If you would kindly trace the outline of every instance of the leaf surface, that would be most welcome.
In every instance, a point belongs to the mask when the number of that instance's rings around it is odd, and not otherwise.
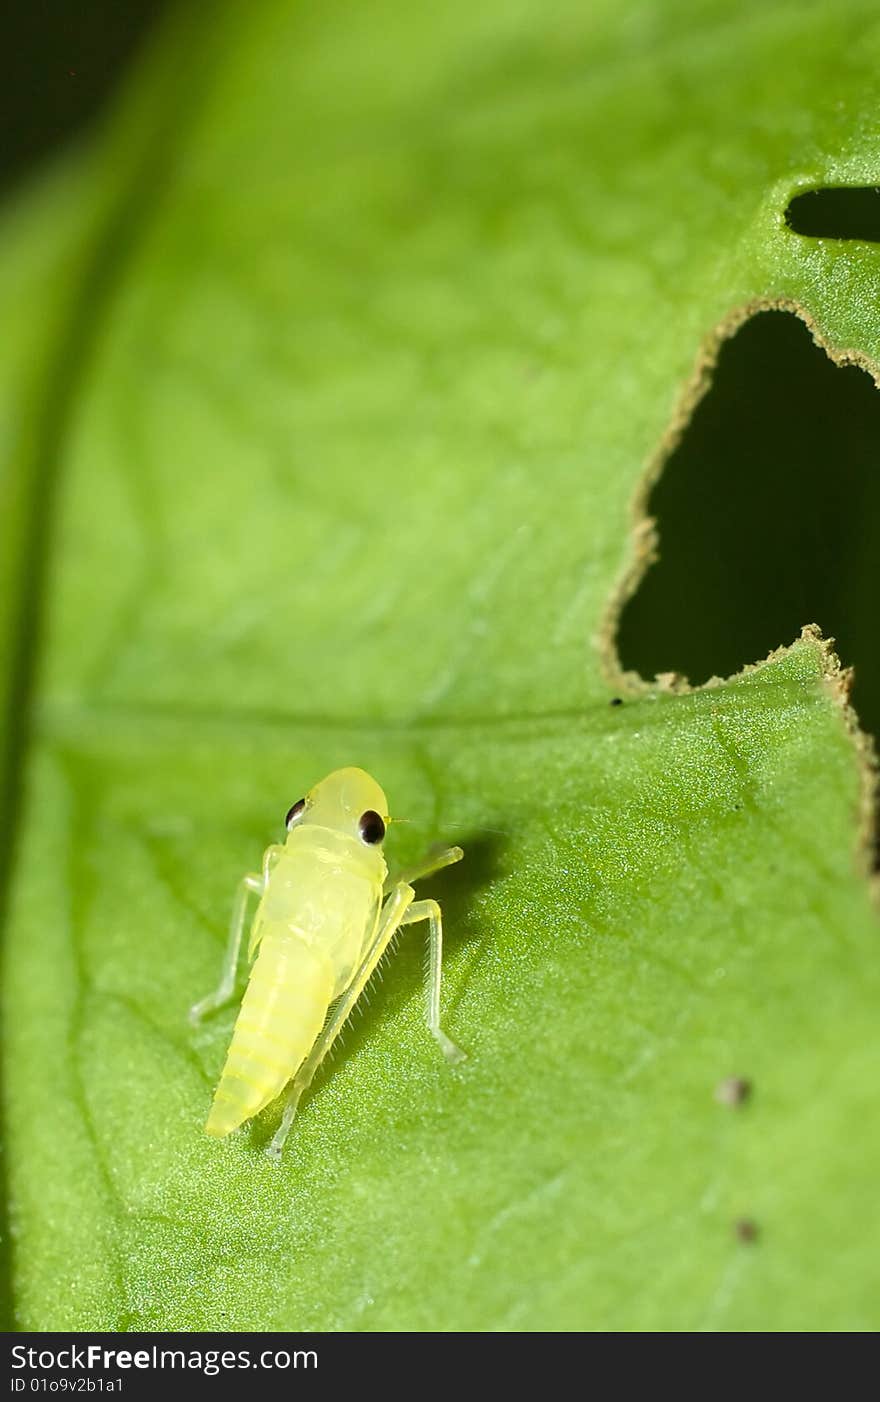
[[[9,369],[8,403],[35,440],[2,490],[25,492],[8,559],[18,602],[8,610],[10,712],[31,717],[8,754],[8,784],[20,776],[4,980],[6,1117],[17,1323],[41,1329],[864,1329],[876,1327],[876,919],[857,854],[867,786],[828,655],[813,633],[743,677],[691,695],[636,688],[616,707],[597,641],[633,551],[629,503],[671,420],[706,335],[740,307],[764,299],[797,302],[831,348],[880,356],[880,253],[872,245],[796,236],[782,216],[799,187],[878,181],[877,99],[880,28],[869,4],[592,4],[409,5],[207,6],[177,17],[79,181],[7,218],[10,267],[28,243],[21,220],[56,230],[34,266],[70,269],[78,295],[39,344],[16,287],[0,287],[33,389]],[[231,1029],[233,1010],[190,1033],[186,1008],[216,981],[232,892],[305,787],[344,762],[374,771],[408,825],[393,831],[394,856],[407,860],[436,840],[461,841],[467,860],[431,884],[447,917],[445,1022],[470,1059],[450,1071],[423,1030],[421,932],[409,931],[344,1048],[304,1104],[280,1168],[260,1154],[272,1117],[218,1145],[200,1133]],[[730,1074],[754,1085],[744,1107],[719,1106],[713,1089]],[[29,307],[56,306],[49,276]],[[735,1221],[756,1222],[756,1242],[737,1241]],[[35,595],[43,629],[22,626]]]

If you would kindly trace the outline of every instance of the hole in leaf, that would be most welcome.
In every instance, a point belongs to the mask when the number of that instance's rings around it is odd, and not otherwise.
[[[838,366],[816,345],[802,321],[790,312],[768,311],[755,315],[722,347],[711,386],[697,406],[678,446],[673,450],[650,497],[650,511],[657,521],[660,555],[623,611],[617,640],[622,665],[647,677],[670,670],[685,674],[693,684],[735,672],[797,636],[803,624],[814,623],[835,639],[843,663],[855,666],[854,704],[865,729],[880,734],[880,651],[877,622],[880,587],[880,396],[867,372],[856,366]]]
[[[880,242],[880,187],[868,187],[838,187],[813,190],[797,196],[790,202],[785,215],[787,225],[795,233],[811,237]]]

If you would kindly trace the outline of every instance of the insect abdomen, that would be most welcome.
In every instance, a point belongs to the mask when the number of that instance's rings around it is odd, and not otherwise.
[[[221,1138],[255,1115],[277,1097],[295,1073],[310,1050],[323,1025],[333,993],[334,973],[328,958],[313,949],[287,927],[266,929],[241,1005],[223,1072],[215,1093],[205,1133]]]

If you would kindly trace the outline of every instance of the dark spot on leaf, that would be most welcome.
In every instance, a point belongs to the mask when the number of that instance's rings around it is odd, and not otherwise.
[[[743,1217],[737,1219],[734,1224],[734,1233],[738,1241],[747,1244],[752,1244],[757,1241],[759,1234],[759,1229],[757,1223],[751,1218]]]
[[[717,1101],[721,1104],[729,1106],[738,1106],[744,1103],[751,1095],[752,1085],[748,1079],[740,1076],[731,1076],[723,1079],[716,1085],[714,1094]]]
[[[623,700],[619,697],[614,697],[609,701],[610,706],[615,707],[623,705]]]
[[[831,187],[806,192],[797,196],[790,202],[785,215],[786,224],[792,232],[806,237],[880,242],[880,186],[861,187]]]

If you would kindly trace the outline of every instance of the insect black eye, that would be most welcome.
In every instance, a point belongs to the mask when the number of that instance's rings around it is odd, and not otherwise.
[[[305,809],[305,798],[300,798],[288,811],[285,820],[285,826],[288,831],[292,828],[302,815]]]
[[[381,816],[373,810],[368,810],[361,815],[358,825],[360,836],[365,843],[371,845],[381,842],[385,836],[386,826]]]

